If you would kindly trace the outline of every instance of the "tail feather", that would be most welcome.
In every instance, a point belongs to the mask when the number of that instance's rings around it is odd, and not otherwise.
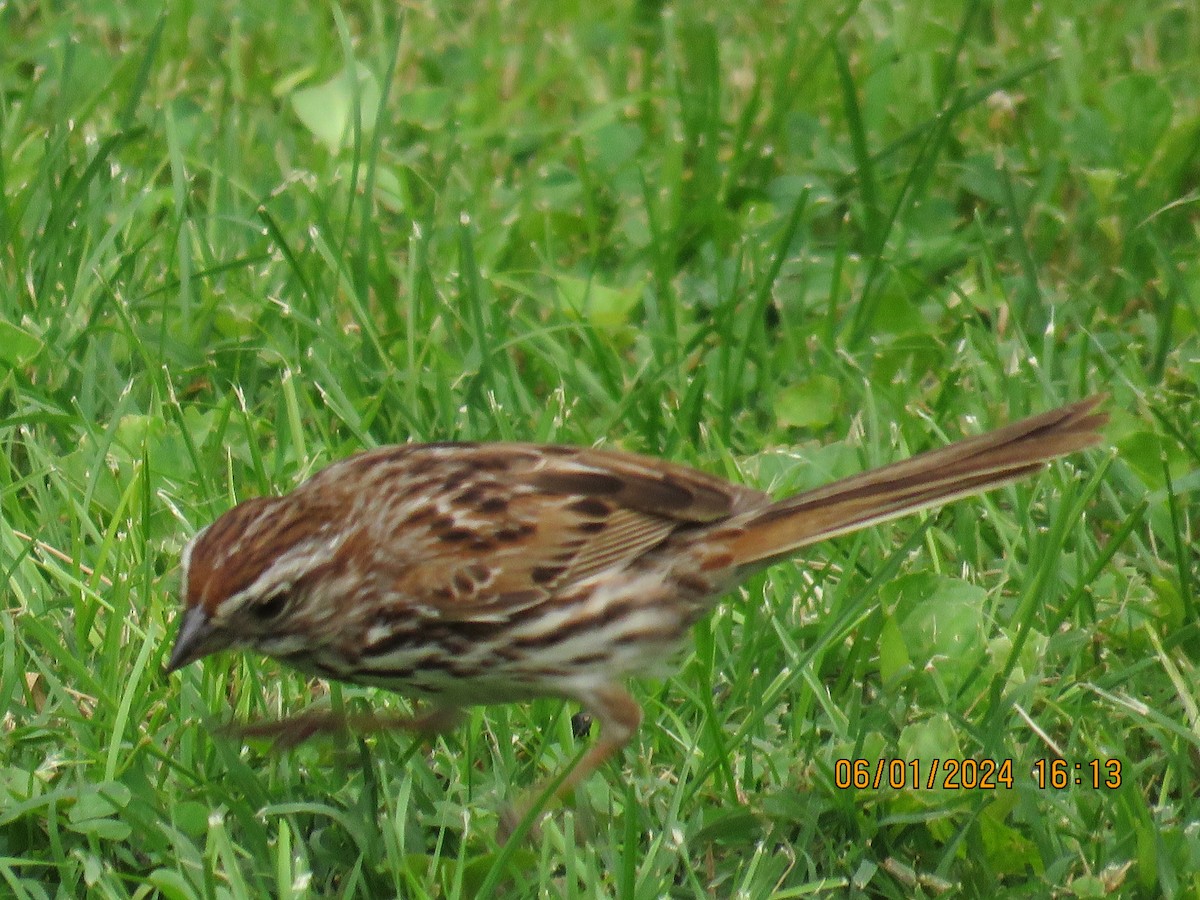
[[[807,545],[969,495],[984,492],[1035,473],[1053,459],[1101,443],[1100,428],[1108,421],[1107,413],[1095,411],[1106,395],[1095,396],[904,460],[789,497],[742,517],[740,532],[730,540],[730,549],[740,566],[754,565],[789,555]]]

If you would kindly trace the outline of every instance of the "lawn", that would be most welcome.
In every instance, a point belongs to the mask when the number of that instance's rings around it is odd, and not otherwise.
[[[776,2],[756,4],[407,2],[346,5],[232,2],[52,4],[0,3],[0,572],[0,895],[18,897],[414,897],[1197,896],[1200,892],[1200,682],[1195,519],[1200,476],[1200,9],[1188,2]],[[222,724],[320,707],[406,712],[398,694],[307,679],[253,654],[221,654],[167,678],[183,548],[194,533],[242,498],[287,491],[326,464],[364,448],[413,440],[530,440],[621,448],[676,460],[783,495],[1098,392],[1108,393],[1107,443],[1009,488],[823,544],[750,580],[698,625],[672,676],[634,683],[646,720],[626,751],[543,817],[538,838],[495,842],[504,805],[594,742],[558,700],[473,709],[468,723],[432,740],[399,733],[319,738],[287,752],[223,733]],[[919,773],[964,759],[957,785],[854,786],[855,761],[909,760]],[[1011,775],[993,788],[969,774],[994,764]]]

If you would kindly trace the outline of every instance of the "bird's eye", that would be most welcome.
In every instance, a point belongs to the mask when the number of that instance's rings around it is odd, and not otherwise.
[[[283,612],[287,605],[289,594],[287,589],[278,589],[250,606],[249,610],[256,620],[265,622],[275,618]]]

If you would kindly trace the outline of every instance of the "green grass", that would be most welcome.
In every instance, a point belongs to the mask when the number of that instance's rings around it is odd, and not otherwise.
[[[1195,520],[1200,408],[1200,13],[1188,2],[911,3],[631,4],[184,4],[157,20],[157,5],[5,3],[0,19],[0,572],[0,894],[18,897],[475,897],[483,889],[504,897],[1195,896],[1200,892],[1200,739]],[[551,701],[474,711],[466,726],[426,744],[402,735],[317,741],[282,755],[214,733],[228,719],[296,711],[326,695],[351,707],[404,707],[387,692],[309,683],[260,658],[216,657],[169,679],[161,674],[177,609],[177,558],[187,538],[240,498],[287,489],[323,465],[363,447],[412,439],[526,439],[617,446],[671,458],[781,492],[849,473],[1100,390],[1110,392],[1112,447],[1060,463],[1034,481],[822,546],[753,580],[702,623],[674,678],[635,684],[647,721],[624,754],[542,821],[542,840],[497,847],[492,836],[504,801],[579,754],[567,706]],[[1014,760],[1011,790],[839,790],[837,758]],[[1059,753],[1067,760],[1120,759],[1120,788],[1038,788],[1029,769]]]

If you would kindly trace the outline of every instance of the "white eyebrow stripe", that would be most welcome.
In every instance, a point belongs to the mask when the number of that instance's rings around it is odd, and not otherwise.
[[[187,543],[183,549],[180,560],[181,572],[181,588],[182,596],[185,603],[188,595],[190,576],[190,565],[195,546],[211,526],[211,522],[199,530]]]
[[[248,586],[230,596],[222,605],[222,615],[232,614],[251,601],[280,589],[288,589],[311,570],[325,564],[335,557],[347,537],[346,532],[335,532],[331,535],[319,535],[296,544],[266,569]]]

